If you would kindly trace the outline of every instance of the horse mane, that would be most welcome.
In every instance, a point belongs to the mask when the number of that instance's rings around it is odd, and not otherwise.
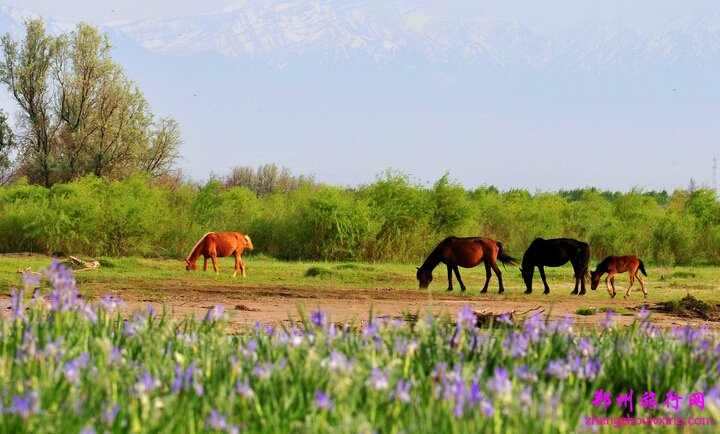
[[[441,249],[448,243],[452,242],[452,239],[455,239],[457,237],[448,237],[439,243],[427,257],[423,263],[419,268],[421,270],[429,269],[431,272],[441,261]]]
[[[190,253],[186,258],[186,260],[190,260],[190,259],[195,251],[201,243],[209,234],[213,233],[214,232],[209,232],[205,234],[204,234],[193,247],[190,252]]]
[[[608,265],[612,260],[612,256],[608,256],[605,258],[597,265],[596,270],[599,270],[605,272],[608,270]]]

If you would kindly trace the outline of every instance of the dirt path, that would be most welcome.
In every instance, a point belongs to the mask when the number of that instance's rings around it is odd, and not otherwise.
[[[496,294],[471,297],[434,292],[430,301],[424,292],[399,289],[369,289],[341,288],[325,289],[261,285],[236,288],[208,285],[202,288],[163,287],[161,293],[143,296],[141,292],[124,293],[113,291],[127,302],[126,310],[144,309],[148,305],[159,311],[164,304],[175,318],[191,315],[201,317],[213,306],[222,305],[230,318],[230,324],[236,329],[243,329],[257,322],[277,324],[282,322],[299,319],[298,307],[303,307],[307,313],[319,308],[327,313],[332,321],[343,323],[351,321],[360,322],[367,321],[371,306],[374,316],[399,316],[405,313],[424,315],[429,306],[435,314],[452,316],[466,304],[479,311],[485,310],[497,313],[514,311],[519,313],[539,308],[554,318],[571,316],[579,327],[596,327],[605,317],[605,312],[587,316],[574,313],[581,307],[597,307],[608,306],[608,300],[594,300],[578,297],[556,297],[549,299],[541,295],[503,297]],[[704,322],[674,316],[659,312],[657,303],[637,297],[629,301],[613,300],[612,305],[630,312],[621,316],[619,324],[628,325],[633,321],[634,314],[644,303],[653,311],[654,323],[662,328],[690,323],[696,326]],[[715,329],[720,329],[720,323],[713,322],[709,325]]]

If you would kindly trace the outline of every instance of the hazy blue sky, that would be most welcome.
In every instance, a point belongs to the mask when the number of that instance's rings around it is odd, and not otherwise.
[[[717,11],[717,0],[558,0],[456,0],[451,2],[418,0],[414,3],[431,8],[434,13],[448,16],[461,21],[473,19],[478,16],[491,19],[516,21],[547,29],[566,28],[576,26],[586,17],[594,17],[599,20],[624,24],[641,30],[664,24],[669,20],[692,15],[699,17],[710,11]],[[68,21],[87,20],[100,24],[115,20],[137,20],[149,18],[175,18],[213,12],[227,8],[272,3],[271,1],[203,0],[2,0],[6,4]],[[386,3],[386,1],[371,0],[367,3]],[[334,3],[343,3],[339,0]]]
[[[372,181],[376,173],[389,166],[431,183],[446,171],[470,188],[482,184],[545,190],[589,186],[626,190],[635,186],[650,189],[685,187],[691,178],[709,185],[712,180],[712,156],[720,156],[720,3],[715,0],[605,0],[485,1],[371,0],[361,3],[371,37],[388,30],[388,42],[405,43],[408,36],[415,37],[403,55],[384,62],[344,62],[322,57],[332,43],[305,43],[299,36],[325,31],[322,22],[308,31],[294,15],[263,14],[279,3],[263,0],[240,1],[144,0],[105,1],[93,0],[2,0],[6,4],[69,23],[81,20],[130,34],[117,45],[116,57],[140,86],[157,113],[174,116],[182,125],[185,141],[181,166],[196,179],[206,179],[210,173],[225,174],[235,165],[274,162],[332,183],[353,184]],[[459,58],[468,45],[489,44],[489,66],[455,65],[444,57]],[[255,47],[277,41],[264,55],[226,55],[228,47],[237,50],[246,30]],[[340,10],[349,2],[289,0],[302,13],[332,8]],[[485,39],[456,41],[442,34],[475,27],[489,29]],[[262,22],[259,29],[286,29],[286,35],[258,35],[257,28],[246,27],[257,17],[281,23]],[[286,68],[273,67],[292,51],[299,57]],[[201,35],[186,45],[182,39],[188,28]],[[121,26],[120,21],[155,20],[138,27]],[[215,13],[224,10],[231,19],[227,24]],[[191,18],[165,25],[161,22],[184,17]],[[427,41],[431,47],[412,48]],[[7,108],[7,94],[0,101]]]

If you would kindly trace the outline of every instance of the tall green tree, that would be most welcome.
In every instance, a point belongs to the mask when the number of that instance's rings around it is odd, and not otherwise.
[[[60,124],[54,110],[54,86],[50,76],[52,64],[62,45],[62,41],[46,32],[44,22],[40,19],[26,21],[26,36],[22,42],[13,41],[7,33],[2,39],[3,58],[0,62],[0,80],[8,89],[22,110],[22,129],[17,133],[22,147],[21,161],[31,179],[47,186],[52,185],[56,151],[56,137]]]
[[[69,181],[90,173],[108,179],[124,179],[137,171],[155,177],[164,176],[172,170],[181,142],[179,125],[171,118],[155,119],[143,94],[126,75],[122,67],[112,59],[110,39],[95,27],[80,22],[72,32],[56,37],[47,35],[42,20],[31,20],[26,22],[27,38],[21,43],[15,42],[7,34],[2,40],[4,60],[0,66],[2,81],[14,95],[24,115],[21,148],[23,171],[32,182],[38,182],[48,186],[57,181]]]
[[[2,110],[0,110],[0,184],[4,183],[8,180],[12,166],[11,153],[15,146],[15,142],[13,132],[9,125],[7,114]]]

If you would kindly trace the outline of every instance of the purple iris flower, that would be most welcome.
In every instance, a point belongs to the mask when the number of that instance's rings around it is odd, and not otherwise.
[[[114,405],[110,407],[107,403],[102,403],[102,419],[104,423],[108,426],[112,426],[120,409],[119,405]]]
[[[17,291],[14,287],[11,292],[11,302],[10,307],[11,311],[9,317],[12,321],[16,319],[23,321],[27,321],[27,317],[25,313],[24,300],[24,289]]]
[[[212,409],[208,423],[209,427],[215,430],[225,430],[227,427],[227,421],[225,417],[220,415],[216,409]]]
[[[506,398],[510,396],[512,389],[511,381],[510,381],[507,370],[503,368],[496,367],[494,371],[493,377],[488,381],[488,389],[492,390],[498,397]]]
[[[275,330],[270,323],[266,323],[264,327],[265,329],[265,333],[268,337],[272,338],[275,334]]]
[[[379,331],[378,325],[376,321],[373,318],[367,325],[363,330],[362,333],[365,339],[368,340],[373,338],[378,335]]]
[[[92,306],[88,301],[79,306],[78,309],[85,317],[86,319],[90,320],[93,324],[97,323],[98,318],[96,309],[92,307]]]
[[[512,317],[510,313],[503,313],[496,318],[496,322],[503,324],[509,325],[513,325]]]
[[[386,390],[389,386],[388,375],[378,368],[373,368],[371,374],[371,378],[367,381],[375,390]]]
[[[613,328],[617,320],[618,316],[614,315],[614,314],[613,310],[607,310],[606,312],[606,316],[604,321],[602,324],[605,329],[609,329]]]
[[[135,389],[136,393],[140,394],[145,393],[149,393],[151,390],[160,385],[160,381],[152,377],[148,370],[145,370],[137,379],[137,384],[135,385]]]
[[[401,402],[408,403],[411,401],[410,388],[411,390],[412,385],[410,382],[402,379],[399,379],[394,390],[391,393],[391,397]]]
[[[557,379],[561,380],[566,379],[568,375],[565,363],[561,360],[551,360],[548,364],[548,366],[546,370],[546,374]]]
[[[572,331],[572,327],[574,320],[569,316],[567,316],[562,319],[557,320],[550,325],[549,329],[559,334],[568,335]]]
[[[107,295],[100,300],[100,304],[108,313],[112,313],[117,309],[125,305],[125,303],[118,297],[112,295],[112,294],[108,293]]]
[[[333,410],[334,406],[332,401],[330,395],[319,390],[315,392],[314,405],[315,407],[321,410]]]
[[[257,342],[253,339],[249,339],[245,344],[240,347],[240,351],[243,357],[247,360],[255,357],[258,347]]]
[[[639,311],[636,316],[641,322],[646,322],[651,313],[646,307],[645,305],[642,305]]]
[[[29,271],[23,272],[23,283],[25,290],[30,291],[35,288],[39,287],[41,280],[41,274],[39,273],[35,274]]]
[[[584,366],[582,370],[578,371],[578,374],[581,379],[585,379],[591,382],[594,382],[598,375],[600,371],[602,363],[600,359],[594,360],[588,360]]]
[[[525,407],[529,407],[533,404],[532,401],[532,386],[527,386],[523,387],[518,398],[520,403],[524,405]]]
[[[327,315],[319,309],[312,313],[311,317],[311,321],[314,326],[318,328],[325,328],[327,325]]]
[[[63,341],[63,337],[57,337],[54,342],[48,337],[46,345],[43,351],[43,356],[54,359],[57,363],[61,359],[64,353],[64,350],[62,345]]]
[[[32,325],[29,325],[23,334],[23,338],[21,346],[17,349],[17,356],[21,359],[27,361],[35,357],[37,353],[37,338],[34,329]]]
[[[589,357],[594,354],[594,349],[592,343],[589,339],[585,337],[581,337],[577,344],[577,349],[582,357]]]
[[[546,324],[542,319],[541,313],[536,313],[538,314],[533,315],[524,322],[524,333],[529,340],[533,343],[537,343],[546,330]]]
[[[124,361],[122,353],[122,349],[113,345],[112,345],[110,349],[109,360],[112,363],[121,363]]]
[[[473,309],[469,305],[465,305],[457,314],[457,325],[458,329],[474,329],[477,322],[477,318]]]
[[[88,353],[83,353],[77,358],[69,361],[63,366],[62,370],[65,375],[68,382],[77,385],[80,381],[80,370],[88,365],[89,359]]]
[[[506,340],[504,343],[504,347],[509,348],[511,351],[514,358],[524,358],[527,356],[527,352],[529,341],[526,335],[517,332],[513,332],[512,335],[508,330]]]
[[[249,384],[249,380],[247,376],[244,379],[244,383],[239,380],[236,382],[235,391],[240,395],[245,398],[249,400],[253,399],[255,395]]]
[[[350,372],[354,363],[354,359],[348,360],[344,354],[334,349],[329,357],[325,359],[321,362],[321,366],[326,367],[331,371],[335,373],[341,372],[344,373]]]
[[[514,369],[515,376],[522,381],[533,383],[538,380],[537,374],[531,370],[527,363],[520,366],[516,366]]]
[[[583,358],[579,356],[571,357],[573,356],[568,356],[568,360],[567,363],[566,368],[569,372],[576,373],[579,375],[582,375],[583,367]]]
[[[205,322],[213,322],[222,319],[224,311],[224,307],[221,305],[215,305],[214,307],[208,310],[204,319]]]
[[[125,321],[123,333],[128,337],[132,337],[138,334],[146,325],[146,319],[140,312],[136,312],[133,317],[132,321]]]
[[[273,366],[271,362],[265,362],[267,363],[257,365],[253,368],[252,372],[255,377],[259,379],[269,379],[273,372]]]
[[[39,413],[39,409],[40,401],[38,392],[34,390],[28,390],[24,396],[12,396],[12,406],[6,411],[9,413],[18,415],[27,421],[30,415]]]
[[[201,371],[196,368],[196,362],[191,362],[184,371],[180,365],[175,364],[175,376],[171,390],[175,394],[188,390],[192,387],[197,396],[204,396],[204,388],[198,379],[201,375]]]

